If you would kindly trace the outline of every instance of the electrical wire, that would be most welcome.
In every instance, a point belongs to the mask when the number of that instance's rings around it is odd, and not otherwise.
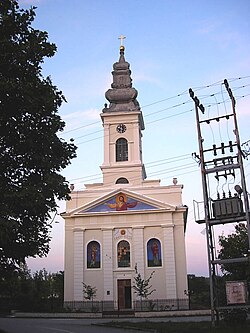
[[[159,175],[161,174],[170,173],[174,171],[174,177],[176,177],[176,171],[180,171],[184,169],[190,169],[194,167],[197,169],[190,172],[194,172],[198,170],[199,170],[196,164],[190,163],[189,166],[186,166],[182,165],[173,167],[169,169],[161,170],[158,173],[157,171],[150,174],[147,176],[151,176],[154,175],[154,177]],[[129,178],[130,182],[135,182],[133,181],[141,180],[141,177],[131,177],[133,178]],[[102,179],[102,175],[100,173],[100,176],[95,178],[89,179],[87,180],[90,181],[95,180]],[[117,176],[118,178],[120,175],[120,171],[114,171],[112,174]],[[112,182],[104,184],[107,186],[112,186],[115,184]],[[73,185],[81,184],[83,182],[81,181],[78,182]],[[127,175],[130,172],[134,172],[132,171],[127,171]],[[72,181],[73,180],[69,180],[70,184]],[[179,175],[186,174],[187,173],[183,173]],[[170,178],[170,176],[166,177],[169,178]],[[165,177],[164,179],[166,179]]]
[[[147,122],[146,121],[146,125],[149,125],[163,120],[168,119],[175,117],[181,116],[181,115],[189,113],[194,111],[194,109],[190,109],[182,112],[171,115],[166,116],[158,119]],[[75,143],[77,146],[90,142],[101,139],[105,137],[104,135],[87,140],[83,141],[78,143],[78,142]],[[213,105],[218,105],[222,103],[220,102],[216,102],[218,103],[212,103],[207,106],[211,107]],[[103,130],[99,130],[87,135],[86,136],[97,133],[102,131]],[[244,96],[238,97],[235,99],[237,100],[246,96],[250,95],[250,94]],[[176,107],[175,105],[174,107]]]
[[[188,90],[186,90],[176,95],[163,99],[147,104],[141,107],[143,109],[147,108],[147,107],[151,106],[179,97],[186,95],[189,95]],[[101,122],[98,121],[94,122],[77,127],[70,130],[59,133],[61,135],[67,134],[78,130],[84,128],[95,125],[100,123]],[[169,107],[153,112],[149,114],[145,114],[144,117],[147,117],[164,111],[172,109],[190,102],[191,101],[186,101]],[[197,87],[193,88],[193,90],[200,91],[200,90],[212,87],[216,85],[222,84],[220,80],[216,82],[205,86]],[[250,76],[247,76],[243,77],[231,79],[228,79],[228,82],[245,79],[250,77]],[[250,83],[246,85],[235,88],[237,89],[241,89],[246,87],[250,85]],[[206,95],[205,94],[204,98],[208,96]],[[216,93],[213,95],[218,94],[220,93]]]
[[[196,172],[200,171],[199,170],[196,166],[196,170],[193,170],[178,174],[174,173],[173,173],[167,177],[161,178],[161,180],[171,179],[171,178],[175,177],[179,177],[184,175],[189,174]],[[131,181],[135,181],[140,179],[142,178],[135,177],[130,179]],[[114,182],[105,184],[105,186],[112,186],[115,184],[113,183]],[[85,186],[81,187],[80,186],[79,190],[84,190]],[[81,184],[83,182],[79,182],[73,185]],[[102,175],[101,176],[97,179],[101,179]],[[175,171],[174,169],[173,167],[173,171]],[[188,168],[184,168],[182,169],[186,169]],[[181,170],[180,168],[179,171]],[[156,174],[155,177],[157,176]]]
[[[192,109],[171,115],[166,116],[158,119],[147,122],[146,121],[146,125],[148,125],[167,119],[175,117],[192,112],[193,112],[193,109]],[[86,140],[79,143],[74,143],[77,145],[79,145],[97,140],[102,138],[104,137],[103,135],[92,139]],[[102,131],[102,129],[97,131],[83,135],[76,138],[77,139],[91,135],[95,134]],[[211,103],[207,106],[212,107],[210,106],[215,105],[217,106],[223,103],[223,104],[228,101],[217,102],[215,103]],[[249,94],[241,96],[237,97],[236,96],[236,100],[243,98],[249,95]],[[175,108],[182,105],[184,103],[172,106],[172,108]],[[167,108],[165,110],[170,109],[171,107]],[[164,110],[160,110],[161,113]],[[156,111],[157,114],[160,111]],[[152,115],[154,113],[153,111]],[[95,123],[100,123],[98,122],[97,122]],[[85,126],[87,126],[86,124]],[[228,100],[229,102],[229,99]]]
[[[225,112],[226,116],[228,114],[225,101],[224,96],[224,90],[222,88],[223,88],[223,84],[221,84],[221,93],[222,98]],[[230,141],[229,128],[229,124],[227,121],[227,125],[226,127],[227,131],[228,141]]]
[[[166,159],[163,159],[155,161],[150,162],[145,164],[145,167],[150,168],[158,166],[164,164],[173,163],[178,162],[182,160],[187,159],[188,156],[191,157],[191,154],[183,154],[185,155],[181,155],[174,157]],[[88,181],[101,178],[103,176],[98,174],[92,174],[94,175],[89,175],[84,177],[76,178],[68,180],[70,183],[75,180],[82,180],[87,179],[86,181]],[[116,175],[120,175],[120,171],[115,171],[112,173]],[[129,170],[128,169],[127,173],[131,172],[135,172],[131,170]],[[135,177],[137,178],[133,178],[133,180],[137,180],[139,178]],[[166,161],[168,162],[163,163],[161,162]],[[154,163],[155,163],[155,165],[151,165]],[[95,176],[99,176],[100,177],[95,177]],[[183,165],[180,166],[183,167]],[[109,184],[112,185],[112,183]],[[176,168],[171,168],[174,169]],[[88,179],[89,178],[90,178],[92,179]],[[193,166],[193,163],[192,164]],[[195,165],[196,167],[196,164]],[[93,178],[94,177],[96,178]]]

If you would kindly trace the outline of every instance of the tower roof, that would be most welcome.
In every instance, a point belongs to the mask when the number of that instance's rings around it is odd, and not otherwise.
[[[138,93],[136,89],[132,87],[132,83],[130,65],[125,59],[124,52],[125,48],[122,44],[120,47],[120,54],[119,61],[113,64],[113,69],[112,73],[113,77],[113,83],[111,84],[111,88],[106,91],[105,97],[110,103],[109,107],[105,107],[102,112],[113,112],[120,111],[118,112],[131,111],[140,111],[140,106],[137,100]]]

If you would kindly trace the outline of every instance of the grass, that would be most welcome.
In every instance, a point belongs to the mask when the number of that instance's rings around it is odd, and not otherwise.
[[[237,324],[228,324],[220,322],[219,326],[212,327],[210,322],[180,322],[180,323],[168,321],[169,322],[152,322],[148,321],[142,322],[128,322],[130,321],[122,322],[117,322],[113,321],[106,324],[108,326],[125,328],[129,328],[144,329],[159,333],[203,333],[234,333],[238,332],[243,333],[250,333],[250,323],[249,321],[241,325]]]

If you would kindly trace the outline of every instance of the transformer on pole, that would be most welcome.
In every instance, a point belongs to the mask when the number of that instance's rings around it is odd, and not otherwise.
[[[190,97],[194,100],[197,128],[199,150],[199,154],[194,154],[200,165],[203,194],[203,200],[204,218],[196,217],[196,223],[205,223],[206,227],[206,233],[208,260],[210,284],[211,319],[214,326],[215,320],[219,320],[217,292],[215,287],[216,269],[216,265],[237,263],[250,260],[250,227],[249,202],[244,172],[243,160],[246,156],[241,148],[240,139],[235,108],[236,101],[229,86],[228,81],[225,79],[223,84],[228,94],[231,101],[231,112],[222,115],[210,116],[203,105],[195,95],[192,89],[189,89]],[[214,234],[214,229],[217,225],[237,222],[246,222],[248,233],[248,252],[244,258],[237,258],[220,260],[216,258]],[[221,124],[231,129],[232,138],[228,138],[228,142],[210,142],[206,139],[208,132],[206,129],[207,126],[211,127],[214,123],[216,125]],[[235,180],[237,176],[240,180],[239,184],[234,185],[234,194],[229,187],[225,191],[225,184],[232,184]],[[212,194],[210,190],[211,183],[215,183],[216,189]]]

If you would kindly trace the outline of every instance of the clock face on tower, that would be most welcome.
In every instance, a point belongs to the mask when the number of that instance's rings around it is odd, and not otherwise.
[[[125,125],[124,124],[120,124],[118,125],[117,125],[116,129],[118,133],[124,133],[126,130],[127,129]]]

